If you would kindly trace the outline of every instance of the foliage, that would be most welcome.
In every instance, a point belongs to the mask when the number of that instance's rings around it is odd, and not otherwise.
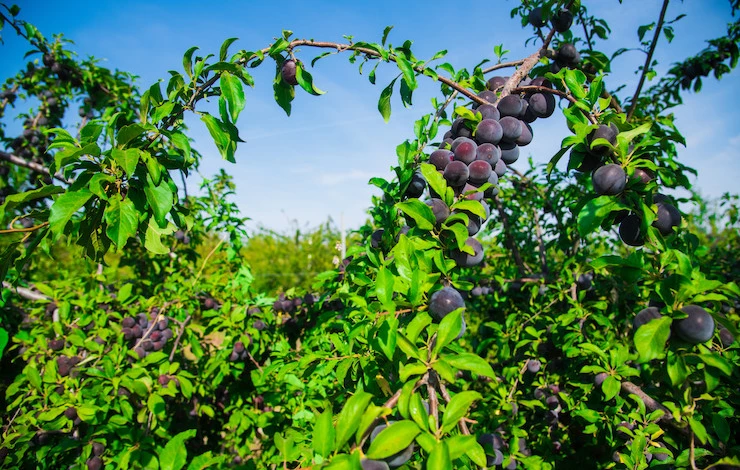
[[[738,341],[737,231],[718,227],[738,225],[735,198],[727,196],[725,214],[702,207],[688,221],[660,188],[691,188],[687,175],[694,171],[677,160],[676,144],[685,144],[667,109],[680,103],[679,65],[657,83],[675,83],[668,99],[661,87],[641,90],[646,76],[658,74],[651,58],[662,32],[670,42],[673,30],[663,7],[657,22],[637,30],[647,57],[634,98],[624,100],[611,91],[606,74],[614,61],[596,49],[610,35],[607,21],[592,16],[581,2],[523,2],[511,12],[535,29],[532,55],[520,61],[456,70],[440,51],[427,61],[416,58],[408,41],[393,47],[387,27],[379,44],[351,40],[342,44],[292,38],[289,30],[266,48],[228,53],[234,39],[226,40],[217,55],[198,56],[194,47],[183,55],[184,73],[171,71],[169,80],[139,92],[127,75],[100,68],[94,60],[77,61],[60,36],[49,42],[12,7],[3,7],[2,24],[28,40],[34,62],[3,86],[2,107],[42,104],[26,113],[22,136],[4,137],[2,226],[2,299],[0,344],[4,414],[0,463],[10,468],[267,468],[495,468],[630,468],[738,465]],[[289,115],[296,88],[320,96],[303,55],[312,48],[328,49],[310,62],[341,52],[361,68],[387,66],[398,67],[398,75],[380,92],[378,111],[387,121],[394,92],[409,106],[419,80],[436,78],[441,88],[433,110],[416,121],[412,138],[398,145],[394,179],[371,179],[382,192],[339,266],[308,279],[285,277],[272,284],[254,279],[266,257],[287,274],[302,253],[333,249],[329,226],[295,238],[258,235],[245,242],[244,219],[229,198],[235,187],[225,171],[204,183],[204,197],[181,197],[174,178],[197,169],[200,159],[183,125],[184,113],[197,113],[225,159],[233,162],[251,68],[275,63],[274,99]],[[520,172],[508,167],[537,130],[529,124],[554,112],[559,98],[570,132],[549,165]],[[711,64],[718,77],[736,67],[737,36],[732,35],[686,61]],[[67,263],[56,277],[41,272],[54,268],[39,257],[57,254],[74,243],[91,262]],[[63,110],[85,95],[76,136],[62,124]],[[516,65],[512,77],[487,79],[487,73]],[[204,98],[217,98],[218,110],[212,113],[197,108]],[[474,152],[485,143],[498,146],[498,156]],[[265,295],[271,289],[287,291],[276,298]],[[567,154],[567,171],[556,165]],[[609,172],[589,173],[608,163]]]

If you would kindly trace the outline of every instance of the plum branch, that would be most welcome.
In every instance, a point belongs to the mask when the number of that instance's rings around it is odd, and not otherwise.
[[[0,151],[0,160],[4,160],[15,165],[23,167],[44,175],[49,176],[62,182],[68,184],[72,184],[73,180],[67,179],[60,173],[53,174],[44,166],[35,162],[28,161],[16,155]]]
[[[667,8],[670,0],[664,0],[657,25],[655,31],[642,71],[637,87],[630,103],[630,106],[627,115],[627,120],[630,121],[637,107],[637,101],[639,96],[651,63],[653,55],[657,45],[664,21]]]

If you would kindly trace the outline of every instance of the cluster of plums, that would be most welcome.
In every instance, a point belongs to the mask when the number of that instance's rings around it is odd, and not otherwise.
[[[551,20],[551,26],[557,31],[561,33],[568,31],[572,24],[574,16],[568,9],[561,9],[553,13]],[[542,7],[535,7],[530,12],[528,16],[528,23],[537,28],[543,27],[547,25],[544,12]]]
[[[234,345],[230,354],[229,359],[232,362],[238,362],[245,361],[248,357],[249,354],[247,350],[247,346],[251,345],[252,341],[251,337],[247,334],[247,345],[242,341],[237,341]]]
[[[494,467],[503,465],[504,459],[504,452],[508,452],[509,447],[508,444],[499,433],[485,433],[478,436],[477,441],[483,448],[487,458],[487,467]],[[531,449],[527,448],[526,438],[519,438],[518,442],[519,452],[526,456],[532,455]],[[511,470],[516,469],[518,465],[516,461],[512,458],[509,463],[504,469]]]
[[[708,341],[713,337],[715,329],[715,322],[712,316],[702,307],[695,305],[686,305],[679,310],[688,316],[672,322],[672,332],[683,341],[692,344],[699,344]],[[662,316],[658,307],[650,306],[638,312],[633,320],[633,328],[636,330],[641,326],[655,319],[661,318]],[[719,333],[719,337],[722,345],[726,347],[730,345],[734,342],[734,338],[732,334],[728,329],[721,327]]]
[[[666,196],[658,193],[653,196],[653,200],[657,208],[656,217],[653,224],[663,236],[668,236],[674,232],[674,228],[680,226],[682,218],[680,211],[672,204],[671,204]],[[632,213],[617,219],[620,223],[619,228],[619,233],[620,237],[625,244],[632,246],[642,246],[645,242],[645,235],[642,225],[642,218],[636,214]]]
[[[86,462],[88,470],[99,470],[104,467],[103,462],[101,456],[104,452],[105,448],[104,444],[97,442],[93,442],[92,447],[92,455]]]
[[[276,313],[292,313],[302,308],[304,305],[308,307],[312,306],[319,299],[315,294],[307,293],[302,297],[286,298],[285,293],[280,293],[277,300],[273,303],[273,311]]]
[[[135,345],[133,349],[139,358],[143,358],[153,351],[159,351],[163,349],[169,339],[173,338],[173,333],[169,325],[169,320],[165,317],[159,317],[157,313],[153,313],[151,317],[144,313],[140,313],[135,317],[125,317],[122,321],[122,332],[126,340]]]

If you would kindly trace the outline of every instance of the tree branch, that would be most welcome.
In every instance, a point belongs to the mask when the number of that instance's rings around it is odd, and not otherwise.
[[[658,43],[660,32],[661,32],[667,8],[670,0],[664,0],[653,38],[636,90],[630,103],[630,107],[627,116],[628,121],[631,119],[636,109],[637,101],[643,85],[651,63],[653,55]]]
[[[14,292],[22,298],[35,301],[42,300],[53,300],[42,293],[35,290],[28,288],[15,286],[5,281],[2,282],[2,287],[10,290]]]
[[[628,381],[623,381],[621,384],[621,390],[635,395],[641,399],[649,411],[661,410],[665,413],[658,420],[668,425],[675,430],[687,437],[689,436],[689,428],[682,426],[673,417],[670,410],[665,407],[660,403],[648,395],[637,385]]]
[[[4,160],[18,166],[24,167],[38,173],[53,177],[53,178],[58,180],[67,184],[72,184],[73,180],[68,180],[60,173],[52,175],[46,167],[37,163],[25,160],[15,155],[0,151],[0,160]]]

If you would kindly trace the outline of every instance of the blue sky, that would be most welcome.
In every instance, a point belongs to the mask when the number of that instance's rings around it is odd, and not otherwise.
[[[364,2],[293,2],[230,1],[213,4],[190,1],[60,1],[35,0],[19,2],[21,17],[36,25],[47,37],[60,32],[74,41],[77,54],[107,59],[104,65],[137,74],[142,88],[182,67],[182,53],[195,44],[206,52],[217,52],[222,41],[229,37],[241,38],[231,48],[255,49],[267,46],[284,28],[294,31],[294,37],[340,42],[346,34],[358,40],[379,41],[385,26],[394,25],[389,41],[396,45],[410,38],[416,57],[425,58],[444,48],[449,51],[446,60],[456,67],[471,67],[484,58],[493,58],[493,46],[504,43],[509,60],[526,56],[535,50],[523,45],[533,30],[524,28],[508,14],[518,1],[470,1],[463,10],[441,1],[409,2],[386,1]],[[328,93],[317,98],[298,91],[290,119],[272,99],[272,63],[254,70],[255,88],[247,91],[247,108],[239,119],[240,134],[247,142],[239,147],[235,166],[221,160],[205,129],[195,120],[190,120],[196,147],[206,156],[200,170],[206,178],[222,168],[234,176],[238,188],[236,201],[253,228],[260,224],[275,230],[287,229],[295,220],[301,227],[313,227],[331,217],[338,226],[342,217],[348,229],[364,223],[371,196],[378,192],[366,182],[373,176],[389,177],[397,145],[413,135],[413,121],[431,110],[430,98],[437,95],[433,81],[422,79],[411,109],[404,109],[396,95],[392,101],[393,115],[386,125],[375,108],[380,91],[398,73],[391,66],[379,67],[377,85],[373,86],[341,54],[319,61],[311,71],[317,86]],[[735,72],[719,82],[707,78],[701,94],[685,96],[685,105],[675,110],[679,128],[687,138],[687,147],[679,150],[680,160],[700,171],[696,184],[705,196],[716,197],[727,191],[737,193],[740,175],[739,72]],[[728,0],[671,2],[667,16],[669,20],[684,12],[688,16],[674,25],[677,36],[671,44],[662,39],[655,56],[662,72],[673,62],[705,48],[705,40],[723,35],[731,18]],[[584,3],[598,16],[606,18],[613,32],[609,42],[598,46],[608,54],[621,47],[638,47],[637,26],[656,21],[662,3],[656,0],[598,0]],[[522,149],[522,163],[530,155],[536,163],[549,161],[567,132],[563,119],[557,115],[534,123],[534,143]],[[617,58],[607,84],[627,84],[620,96],[631,96],[638,78],[634,72],[645,59],[641,52],[632,51]],[[4,36],[6,46],[0,46],[0,79],[14,73],[24,64],[25,45],[6,29]],[[296,54],[307,62],[320,52],[303,48]],[[199,186],[200,175],[193,175],[187,183],[191,191]]]

